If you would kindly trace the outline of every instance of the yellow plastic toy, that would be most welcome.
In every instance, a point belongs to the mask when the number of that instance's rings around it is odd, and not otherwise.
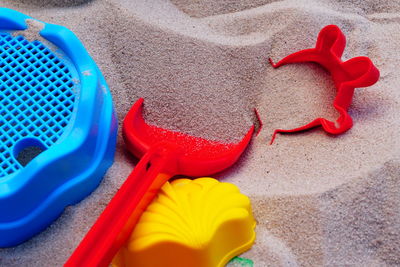
[[[251,211],[250,199],[241,193],[235,185],[221,182],[212,178],[199,178],[194,180],[186,179],[179,179],[164,185],[157,196],[141,217],[129,240],[120,250],[113,261],[113,267],[222,267],[233,257],[249,249],[255,241],[254,229],[256,224]]]

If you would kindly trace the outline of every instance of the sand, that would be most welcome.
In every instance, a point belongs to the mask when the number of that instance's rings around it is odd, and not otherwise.
[[[400,77],[397,73],[400,63],[400,1],[285,0],[281,1],[261,0],[199,1],[167,0],[1,0],[1,6],[13,8],[43,21],[65,25],[76,33],[98,64],[109,84],[120,121],[137,98],[145,97],[145,119],[156,125],[223,142],[236,142],[256,120],[253,108],[257,108],[264,125],[236,166],[214,177],[238,185],[243,193],[250,197],[258,224],[256,245],[242,256],[254,261],[255,266],[379,266],[400,265],[400,140],[398,111],[400,107]],[[268,145],[273,129],[298,127],[318,116],[334,119],[337,115],[331,105],[336,91],[329,75],[315,64],[296,64],[274,69],[268,63],[269,56],[276,61],[293,52],[314,46],[318,32],[327,24],[337,24],[348,38],[344,59],[360,56],[369,56],[381,72],[381,80],[372,87],[356,89],[350,113],[354,120],[354,128],[340,136],[329,136],[319,129],[292,135],[278,135],[274,145]],[[0,250],[0,266],[61,266],[72,252],[137,162],[125,151],[123,140],[119,137],[115,162],[96,191],[77,205],[67,208],[63,215],[46,230],[18,247]]]

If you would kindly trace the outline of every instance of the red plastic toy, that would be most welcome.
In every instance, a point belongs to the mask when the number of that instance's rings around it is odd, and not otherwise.
[[[303,50],[292,54],[284,58],[276,64],[270,59],[271,65],[276,68],[289,63],[310,62],[314,62],[319,64],[331,73],[335,85],[337,89],[337,94],[334,100],[333,105],[340,115],[336,122],[333,122],[323,118],[318,118],[303,126],[293,129],[288,130],[280,129],[275,130],[271,142],[273,142],[277,133],[289,133],[303,131],[317,126],[321,126],[327,132],[331,134],[340,134],[350,129],[353,124],[352,119],[347,112],[352,100],[354,89],[360,87],[365,87],[370,86],[377,82],[379,78],[379,71],[374,65],[370,59],[366,57],[356,57],[343,62],[341,57],[345,48],[346,40],[344,35],[337,25],[328,25],[320,31],[315,48]]]
[[[240,143],[236,144],[224,144],[167,130],[146,124],[142,116],[142,107],[143,99],[139,99],[128,113],[124,121],[123,128],[124,138],[130,152],[141,159],[130,175],[95,223],[65,265],[69,267],[94,267],[109,266],[111,260],[128,238],[135,226],[142,213],[150,203],[158,191],[169,178],[178,174],[189,176],[207,176],[221,171],[232,165],[240,156],[248,144],[254,131],[253,125]]]

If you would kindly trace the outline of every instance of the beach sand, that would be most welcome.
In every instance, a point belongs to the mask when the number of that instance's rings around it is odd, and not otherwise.
[[[237,142],[251,125],[257,123],[253,109],[257,108],[264,125],[261,131],[234,167],[213,177],[235,184],[250,198],[257,223],[257,239],[252,249],[241,256],[254,260],[254,266],[379,266],[400,265],[400,121],[400,77],[397,73],[400,63],[400,1],[372,0],[363,1],[323,0],[225,0],[221,1],[205,0],[191,1],[175,0],[0,0],[1,6],[15,9],[43,21],[67,26],[80,38],[101,69],[110,87],[120,122],[133,103],[141,96],[145,99],[145,117],[148,122],[166,128],[224,142]],[[348,38],[343,60],[358,56],[369,56],[381,72],[380,82],[370,87],[356,89],[350,112],[355,126],[343,135],[331,137],[319,128],[299,134],[278,135],[274,143],[269,145],[273,130],[279,128],[288,129],[300,126],[317,117],[324,117],[334,120],[337,115],[331,104],[335,94],[335,88],[328,73],[315,64],[292,64],[274,70],[268,62],[269,57],[276,61],[291,53],[314,46],[319,31],[327,24],[337,24]],[[115,162],[96,191],[77,205],[68,207],[60,218],[41,234],[14,248],[0,249],[0,266],[62,266],[133,168],[137,161],[125,150],[123,139],[119,136]]]

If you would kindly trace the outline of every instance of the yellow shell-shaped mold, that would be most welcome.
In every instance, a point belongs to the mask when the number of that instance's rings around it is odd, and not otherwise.
[[[253,217],[249,198],[241,193],[235,185],[221,182],[212,178],[199,178],[194,180],[186,179],[179,179],[164,185],[157,196],[142,215],[128,242],[121,249],[113,260],[113,266],[118,267],[217,267],[224,266],[233,257],[249,249],[255,241],[255,221]]]

